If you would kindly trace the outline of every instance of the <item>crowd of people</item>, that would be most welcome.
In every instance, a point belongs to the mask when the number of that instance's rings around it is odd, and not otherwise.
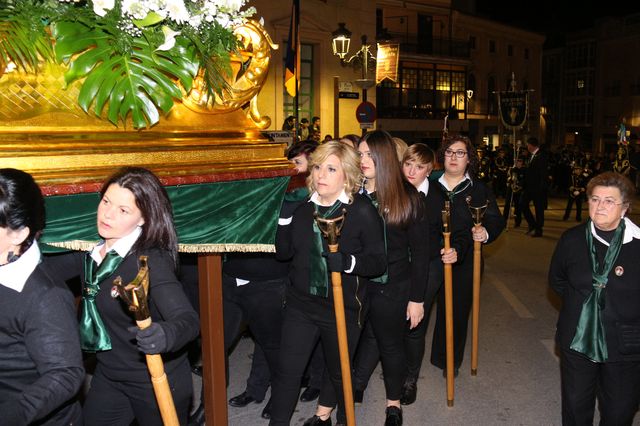
[[[256,344],[246,390],[228,401],[236,408],[263,401],[271,385],[271,396],[261,414],[273,426],[289,425],[297,402],[317,401],[316,412],[303,426],[326,425],[347,424],[341,361],[331,275],[340,275],[354,402],[362,404],[368,383],[378,361],[382,366],[386,398],[380,410],[387,426],[403,425],[403,409],[417,401],[419,373],[427,347],[428,320],[434,301],[437,307],[429,360],[447,376],[444,290],[444,264],[451,264],[455,286],[453,294],[454,377],[463,361],[472,299],[474,242],[489,244],[499,238],[514,206],[516,227],[524,217],[532,237],[542,236],[547,193],[552,186],[567,185],[566,221],[575,203],[579,222],[585,200],[590,218],[562,235],[550,264],[549,283],[563,300],[557,336],[561,354],[563,424],[592,424],[597,397],[603,424],[631,424],[640,398],[640,293],[637,284],[640,229],[626,217],[636,188],[621,173],[601,170],[588,154],[573,157],[568,181],[555,174],[560,164],[532,137],[516,156],[504,149],[491,153],[478,149],[465,135],[446,136],[436,153],[424,143],[407,144],[378,129],[361,137],[350,135],[320,143],[312,138],[298,141],[288,149],[287,156],[306,180],[305,186],[286,193],[276,225],[276,253],[228,253],[222,268],[225,351],[229,353],[246,325]],[[37,241],[45,225],[44,199],[32,176],[16,169],[0,169],[0,405],[4,424],[160,425],[162,420],[144,355],[162,354],[180,425],[189,423],[192,386],[188,347],[199,335],[199,319],[176,272],[179,264],[177,238],[170,199],[157,177],[147,169],[127,166],[110,176],[102,186],[95,220],[101,241],[89,251],[42,256]],[[144,256],[148,258],[150,278],[148,303],[151,326],[137,327],[129,310],[109,284],[119,275],[125,283],[134,280]],[[317,221],[341,220],[338,251],[332,250]],[[94,354],[91,383],[80,404],[78,396],[86,374],[83,354]],[[450,211],[450,249],[442,246],[443,210]],[[82,284],[78,308],[66,283],[75,279]],[[481,225],[475,224],[469,206],[487,206]],[[505,209],[500,211],[494,193],[505,198]]]

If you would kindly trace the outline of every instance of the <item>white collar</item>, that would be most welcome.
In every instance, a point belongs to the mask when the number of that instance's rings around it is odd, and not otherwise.
[[[634,239],[640,239],[640,228],[636,225],[628,218],[624,216],[623,220],[625,221],[625,232],[623,238],[623,244],[629,243]],[[592,235],[599,241],[609,247],[609,243],[604,240],[596,233],[594,224],[590,221]]]
[[[345,190],[342,190],[342,191],[338,197],[338,200],[345,204],[349,204],[350,200],[348,196],[347,195]],[[309,200],[309,202],[313,202],[317,205],[322,206],[319,201],[319,196],[317,192],[318,191],[314,191]]]
[[[449,188],[447,183],[444,177],[445,176],[444,173],[438,178],[438,180],[442,185],[445,188],[450,191],[453,189],[451,188]],[[468,179],[472,184],[472,180],[467,172],[465,172],[464,177],[464,178],[460,180],[456,186],[461,183],[466,179]]]
[[[419,186],[418,188],[417,188],[419,192],[422,192],[425,196],[428,194],[429,186],[429,180],[428,175],[424,180]]]
[[[41,254],[37,242],[34,241],[27,251],[19,257],[16,261],[0,266],[0,284],[6,287],[14,290],[18,292],[22,291],[27,280],[40,262]]]
[[[126,236],[121,238],[111,247],[110,251],[114,250],[123,258],[126,256],[133,246],[142,232],[142,228],[138,225],[131,233]],[[103,259],[100,253],[100,251],[105,242],[103,242],[94,247],[90,254],[99,266]]]

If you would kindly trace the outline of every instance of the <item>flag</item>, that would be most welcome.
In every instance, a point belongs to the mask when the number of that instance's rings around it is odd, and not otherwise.
[[[299,34],[299,0],[293,0],[291,21],[288,38],[285,65],[285,74],[284,83],[288,94],[293,97],[297,97],[297,91],[299,80],[300,59],[299,54],[300,41]]]

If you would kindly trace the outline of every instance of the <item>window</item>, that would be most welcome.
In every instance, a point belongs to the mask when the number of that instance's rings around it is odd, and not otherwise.
[[[495,40],[489,40],[489,52],[491,53],[495,53],[496,51],[496,44]]]
[[[488,80],[487,89],[487,97],[488,113],[493,115],[497,113],[498,109],[497,104],[497,97],[494,92],[496,91],[496,80],[494,76],[489,76]]]
[[[513,55],[513,45],[508,45],[507,49],[507,53],[509,57],[512,57]]]
[[[476,49],[476,37],[474,36],[470,36],[469,39],[469,48],[472,49]]]
[[[529,58],[529,50],[530,49],[526,48],[524,50],[524,59],[528,60]]]
[[[313,45],[301,43],[300,54],[300,84],[298,94],[298,114],[299,120],[305,117],[309,119],[314,115],[314,96],[313,89],[314,77],[313,72],[314,68]],[[283,84],[284,98],[284,116],[295,115],[294,110],[294,98],[289,95]],[[287,41],[283,41],[283,46],[287,45]],[[283,61],[283,69],[286,66]]]

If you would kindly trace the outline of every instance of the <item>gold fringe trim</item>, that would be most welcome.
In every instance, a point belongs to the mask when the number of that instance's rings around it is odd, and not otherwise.
[[[275,246],[272,244],[249,244],[230,243],[226,244],[179,244],[179,251],[186,253],[214,253],[237,252],[266,252],[271,253],[275,252]]]
[[[272,244],[248,244],[231,243],[227,244],[178,244],[179,252],[188,253],[215,253],[238,252],[264,252],[271,253],[275,252],[275,246]],[[72,240],[73,241],[55,242],[45,243],[56,247],[79,251],[89,251],[100,241]]]
[[[100,240],[91,241],[81,240],[71,240],[73,241],[55,242],[47,242],[46,244],[57,247],[61,248],[65,248],[70,250],[83,251],[88,251],[92,249]]]

